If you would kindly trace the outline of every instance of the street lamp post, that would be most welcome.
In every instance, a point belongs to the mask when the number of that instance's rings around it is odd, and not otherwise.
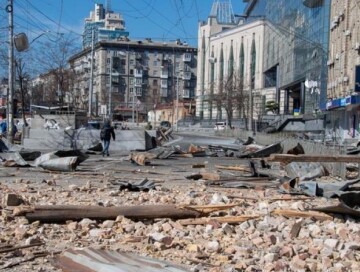
[[[8,0],[7,11],[9,14],[9,52],[8,50],[9,58],[9,78],[8,83],[9,89],[8,87],[7,104],[7,138],[10,143],[13,143],[13,128],[14,124],[13,113],[14,107],[13,103],[14,89],[14,43],[13,36],[14,38],[13,31],[13,0]]]
[[[111,106],[112,102],[112,73],[113,61],[113,57],[111,52],[110,59],[110,81],[109,96],[108,109],[109,107],[108,112],[108,116],[111,121],[112,118],[112,104]]]

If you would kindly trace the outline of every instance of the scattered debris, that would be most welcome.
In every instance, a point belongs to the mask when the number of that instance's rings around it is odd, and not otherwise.
[[[52,171],[66,171],[64,172],[71,171],[75,171],[76,168],[79,164],[79,157],[64,157],[62,158],[56,158],[45,161],[40,162],[37,166],[41,167],[44,169]]]
[[[126,190],[124,189],[131,191],[143,191],[147,192],[150,190],[155,189],[155,185],[156,186],[154,182],[150,181],[146,178],[144,178],[144,179],[138,182],[126,182],[124,181],[110,182],[114,185],[120,186],[119,189],[120,190]]]
[[[301,154],[305,154],[305,152],[303,146],[299,143],[293,148],[288,150],[287,153],[288,154],[298,155]]]
[[[157,154],[155,154],[148,152],[133,152],[130,154],[130,158],[131,162],[133,162],[141,166],[144,166],[150,164],[150,160],[155,159],[157,156]]]

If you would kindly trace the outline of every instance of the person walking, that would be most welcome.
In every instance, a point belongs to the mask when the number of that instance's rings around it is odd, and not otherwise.
[[[105,120],[104,126],[101,131],[100,136],[100,137],[103,142],[103,150],[102,155],[105,156],[105,155],[109,156],[109,150],[111,138],[115,141],[115,134],[114,129],[111,125],[111,123],[108,119],[106,122]]]

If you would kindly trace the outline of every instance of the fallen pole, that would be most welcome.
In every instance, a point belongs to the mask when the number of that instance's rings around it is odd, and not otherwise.
[[[141,220],[163,218],[180,219],[200,217],[203,213],[193,210],[182,208],[175,205],[143,205],[131,206],[113,207],[91,206],[63,205],[46,205],[42,206],[36,206],[29,210],[29,207],[24,207],[24,212],[16,211],[17,215],[24,215],[30,222],[39,221],[45,223],[63,223],[69,220],[78,221],[87,218],[94,220],[114,220],[118,216],[122,216],[134,220]]]
[[[341,162],[356,163],[360,163],[360,156],[348,155],[333,155],[335,156],[327,155],[301,155],[279,154],[273,154],[266,160],[270,161],[274,161],[287,163],[292,162]]]

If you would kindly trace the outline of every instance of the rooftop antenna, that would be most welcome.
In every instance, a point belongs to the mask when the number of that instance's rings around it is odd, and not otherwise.
[[[212,17],[216,17],[218,22],[218,23],[231,24],[236,22],[231,2],[231,0],[214,0],[212,7],[212,9],[210,15]]]

